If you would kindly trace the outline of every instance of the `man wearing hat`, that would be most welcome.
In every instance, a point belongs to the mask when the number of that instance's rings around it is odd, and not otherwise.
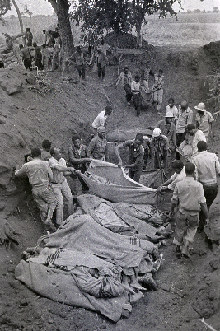
[[[172,112],[167,112],[164,119],[160,120],[157,124],[157,128],[160,128],[161,130],[161,134],[167,137],[169,143],[169,147],[172,153],[175,153],[176,149],[176,128],[174,122],[174,116]]]
[[[161,134],[161,130],[160,128],[156,128],[153,130],[152,137],[152,143],[151,141],[152,149],[152,153],[154,161],[154,167],[155,169],[166,168],[167,164],[167,154],[169,147],[169,143],[167,137]]]
[[[92,158],[104,161],[105,159],[107,147],[107,141],[105,137],[105,127],[103,126],[101,126],[97,128],[97,134],[91,141],[88,147],[87,152],[87,156],[90,158]]]
[[[198,104],[200,105],[194,107],[197,111],[196,117],[196,121],[200,122],[199,123],[199,128],[205,135],[207,141],[208,139],[209,133],[213,132],[212,131],[212,124],[214,120],[214,119],[211,113],[205,110],[205,106],[202,102]]]
[[[192,124],[193,120],[193,112],[189,107],[187,102],[186,101],[182,101],[180,105],[178,114],[177,118],[176,127],[176,145],[179,147],[182,141],[183,142],[185,138],[185,131],[186,127],[188,124]]]

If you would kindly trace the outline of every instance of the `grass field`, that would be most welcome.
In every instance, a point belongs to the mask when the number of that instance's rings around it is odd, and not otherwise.
[[[206,44],[212,41],[220,40],[220,13],[179,13],[177,19],[177,21],[175,17],[169,17],[165,19],[159,19],[155,16],[148,17],[148,23],[143,29],[143,37],[150,43],[154,45],[160,46],[165,45],[172,45],[183,46],[185,45],[198,46]]]
[[[152,16],[148,17],[148,24],[143,29],[143,36],[148,42],[156,46],[170,45],[173,46],[200,46],[210,42],[220,40],[220,13],[179,13],[177,21],[175,17],[168,17],[165,19],[159,19],[158,16]],[[56,24],[56,16],[34,16],[31,20],[27,17],[23,18],[25,28],[26,27],[30,26],[37,42],[42,43],[43,39],[42,30],[45,29],[54,28]],[[20,32],[20,29],[18,21],[16,17],[11,17],[6,19],[6,25],[4,26],[0,25],[0,32],[7,32],[10,34],[14,35]],[[74,43],[78,43],[80,33],[79,28],[74,27],[73,23],[73,31]]]

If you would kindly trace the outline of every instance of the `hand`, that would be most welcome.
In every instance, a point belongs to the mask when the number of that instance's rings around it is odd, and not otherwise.
[[[75,172],[77,170],[75,169],[76,168],[70,167],[67,169],[72,172]]]
[[[162,186],[160,186],[157,188],[157,192],[161,192],[162,188]]]
[[[205,222],[206,222],[206,225],[209,225],[209,219],[207,218]]]

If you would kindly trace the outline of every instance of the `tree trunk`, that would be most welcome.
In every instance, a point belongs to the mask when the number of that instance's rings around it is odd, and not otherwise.
[[[64,58],[71,57],[73,54],[74,49],[72,32],[70,23],[69,18],[69,5],[68,0],[48,0],[51,4],[53,7],[58,18],[59,30],[60,36],[62,40],[62,45],[64,54]]]
[[[17,15],[19,20],[21,31],[22,34],[24,34],[23,22],[22,20],[21,13],[18,6],[17,5],[16,1],[14,0],[12,0],[12,4],[13,4],[16,10]]]
[[[136,25],[137,37],[137,48],[141,48],[142,46],[142,40],[141,29],[142,25]]]

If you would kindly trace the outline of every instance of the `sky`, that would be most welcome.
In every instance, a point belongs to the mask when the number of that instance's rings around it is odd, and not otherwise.
[[[53,9],[51,5],[49,4],[47,0],[17,0],[17,3],[22,12],[22,9],[23,11],[25,5],[27,5],[27,8],[35,15],[52,15],[53,13]],[[182,0],[182,7],[183,7],[185,11],[189,9],[192,10],[197,9],[204,10],[208,11],[213,9],[214,6],[219,7],[220,10],[220,0],[205,0],[202,2],[199,0]],[[8,12],[8,15],[15,15],[15,10],[13,9],[12,11]],[[178,7],[174,9],[178,10]]]

